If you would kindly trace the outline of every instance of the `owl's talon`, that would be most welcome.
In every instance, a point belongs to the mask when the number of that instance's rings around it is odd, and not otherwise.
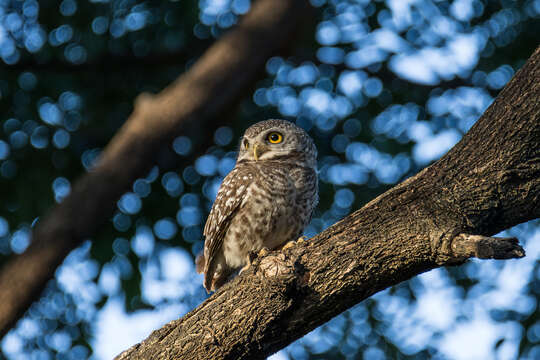
[[[242,268],[240,269],[239,274],[239,275],[243,273],[241,272],[243,272],[250,268],[251,264],[251,262],[247,264]]]
[[[265,247],[264,247],[260,249],[258,253],[253,252],[255,251],[250,251],[248,254],[247,259],[247,263],[244,267],[240,269],[239,274],[240,274],[249,268],[255,259],[259,257],[263,257],[267,255],[269,253],[269,249]]]
[[[293,240],[288,242],[280,249],[283,251],[290,248],[294,247],[296,244],[297,243]]]
[[[266,256],[269,252],[269,249],[265,247],[264,247],[262,248],[261,248],[257,255],[257,257],[262,257]]]
[[[238,274],[240,274],[239,275],[250,267],[253,261],[256,257],[255,253],[251,251],[250,251],[246,257],[247,263],[244,267],[241,268]]]
[[[282,247],[282,251],[293,247],[298,244],[302,244],[308,238],[304,236],[300,236],[296,241],[292,240],[288,242]]]

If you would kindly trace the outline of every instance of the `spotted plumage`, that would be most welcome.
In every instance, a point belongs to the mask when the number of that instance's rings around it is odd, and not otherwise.
[[[197,270],[205,275],[204,286],[208,291],[215,290],[224,283],[232,272],[249,264],[250,254],[257,253],[261,248],[275,249],[299,237],[310,220],[313,211],[318,201],[318,186],[316,166],[317,151],[312,140],[304,130],[287,121],[274,119],[257,123],[246,130],[240,142],[240,149],[235,168],[226,176],[219,190],[204,229],[205,243],[203,255],[197,259]]]

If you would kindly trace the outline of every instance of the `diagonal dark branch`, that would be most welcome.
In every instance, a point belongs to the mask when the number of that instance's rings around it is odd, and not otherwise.
[[[243,90],[253,84],[268,58],[286,47],[299,23],[310,12],[306,1],[272,0],[260,0],[254,4],[252,9],[239,25],[221,38],[183,75],[157,95],[143,94],[137,99],[134,111],[103,152],[95,168],[83,176],[74,184],[72,192],[62,203],[52,209],[40,222],[34,230],[32,236],[33,241],[27,251],[7,262],[0,272],[0,308],[0,336],[5,334],[38,296],[66,255],[94,232],[111,214],[117,199],[130,188],[133,181],[146,173],[155,161],[159,150],[170,143],[173,138],[193,127],[207,126],[209,132],[220,123],[219,114],[227,107],[236,102]]]
[[[523,249],[512,239],[489,238],[492,234],[540,216],[540,81],[540,49],[539,47],[478,121],[456,146],[437,162],[373,200],[362,208],[315,237],[282,253],[276,252],[255,261],[251,268],[226,285],[193,311],[155,331],[145,340],[119,355],[117,359],[261,359],[284,347],[335,316],[377,292],[426,271],[443,265],[459,263],[473,256],[484,258],[518,258],[524,255]]]

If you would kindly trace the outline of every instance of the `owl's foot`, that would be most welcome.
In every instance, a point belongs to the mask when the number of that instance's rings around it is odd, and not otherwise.
[[[244,267],[240,269],[239,274],[240,274],[249,268],[254,260],[259,257],[259,258],[265,256],[269,253],[269,249],[265,247],[262,247],[258,253],[252,252],[249,253],[247,257],[247,263]]]
[[[251,263],[246,264],[243,268],[240,269],[239,274],[239,275],[243,273],[242,272],[246,271],[251,265]]]
[[[252,262],[254,259],[255,258],[253,252],[249,252],[246,258],[247,262],[247,264],[243,267],[240,270],[238,274],[240,275],[243,272],[247,270],[251,266]]]
[[[258,252],[257,257],[261,257],[265,256],[269,253],[269,249],[265,247],[264,247]]]
[[[304,236],[302,236],[295,241],[293,240],[286,243],[281,249],[282,251],[293,247],[298,244],[304,243],[303,242],[308,239]]]

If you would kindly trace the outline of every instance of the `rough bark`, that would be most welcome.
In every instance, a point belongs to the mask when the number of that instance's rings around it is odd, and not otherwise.
[[[425,271],[444,265],[461,263],[470,257],[505,259],[524,256],[524,251],[513,238],[492,238],[488,236],[517,224],[539,217],[540,212],[540,47],[499,95],[495,101],[458,144],[437,162],[373,200],[362,208],[315,237],[281,253],[276,251],[255,261],[252,267],[219,290],[195,310],[155,331],[145,340],[120,354],[116,359],[256,359],[263,358],[280,349],[347,309],[375,293]]]
[[[0,337],[6,333],[39,295],[67,254],[93,233],[110,216],[119,197],[129,189],[135,179],[144,175],[155,162],[158,150],[165,146],[189,126],[207,126],[209,131],[220,122],[219,114],[229,105],[235,102],[245,88],[253,83],[269,57],[286,47],[304,14],[308,13],[307,1],[271,0],[259,0],[241,23],[209,48],[190,70],[157,95],[143,94],[136,101],[134,110],[124,125],[105,148],[95,167],[83,176],[74,184],[71,194],[42,218],[32,233],[32,243],[25,253],[15,257],[5,264],[0,274],[0,304]]]

